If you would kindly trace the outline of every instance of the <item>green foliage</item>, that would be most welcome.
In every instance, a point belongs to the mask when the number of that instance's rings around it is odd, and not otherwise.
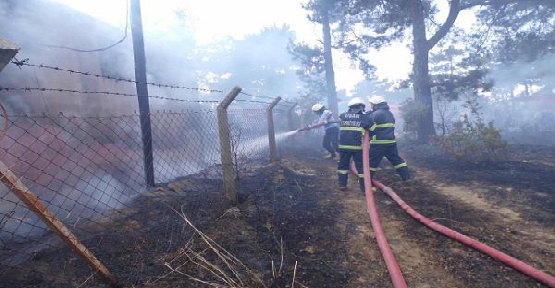
[[[489,49],[496,51],[494,60],[503,63],[512,63],[522,61],[530,62],[536,60],[549,53],[554,53],[555,35],[553,28],[555,21],[555,1],[532,0],[527,1],[507,1],[515,3],[480,10],[477,14],[478,18],[490,33],[499,36],[486,43],[481,39],[482,46],[493,46]]]
[[[302,89],[298,89],[298,95],[297,102],[303,111],[309,110],[312,105],[317,102],[324,101],[323,97],[327,94],[326,86],[323,50],[321,47],[311,45],[304,43],[295,43],[291,42],[287,48],[295,61],[301,65],[296,66],[296,75],[302,84]]]
[[[426,117],[427,108],[424,104],[418,103],[412,99],[408,99],[401,103],[400,108],[404,122],[403,131],[406,133],[411,134],[417,132],[418,126],[419,121],[420,121]]]
[[[486,77],[489,71],[485,66],[483,62],[488,60],[485,57],[473,54],[472,52],[457,48],[452,44],[459,40],[451,38],[460,37],[456,35],[449,38],[449,45],[439,45],[437,51],[432,53],[430,60],[431,70],[431,85],[433,93],[437,98],[452,100],[458,100],[461,95],[467,93],[481,93],[491,91],[493,84],[491,80]]]
[[[453,157],[460,161],[472,163],[478,163],[498,161],[506,157],[507,149],[507,142],[501,138],[501,130],[495,128],[493,122],[490,122],[486,125],[480,120],[473,122],[465,115],[463,120],[454,124],[454,129],[450,134],[443,136],[436,136],[435,139],[446,155]]]

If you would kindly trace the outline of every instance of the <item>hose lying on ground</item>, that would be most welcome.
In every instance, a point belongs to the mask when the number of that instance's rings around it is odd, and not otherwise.
[[[535,279],[536,280],[549,286],[555,288],[555,277],[539,270],[519,260],[493,248],[476,240],[430,220],[413,209],[396,194],[392,188],[386,186],[380,182],[372,179],[372,184],[378,188],[379,188],[396,202],[404,210],[412,217],[428,227],[451,238],[456,240],[481,252],[486,254],[495,259],[504,263],[518,271]]]
[[[394,287],[397,288],[407,288],[406,282],[403,276],[394,256],[390,248],[379,220],[379,217],[373,195],[370,175],[369,156],[369,134],[367,131],[365,134],[363,148],[363,167],[366,199],[371,222],[377,242],[383,257]]]

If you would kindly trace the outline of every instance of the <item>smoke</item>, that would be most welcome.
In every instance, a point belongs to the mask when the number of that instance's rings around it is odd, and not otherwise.
[[[555,54],[547,54],[533,62],[525,62],[523,61],[508,65],[499,65],[490,71],[489,78],[494,81],[496,89],[500,91],[493,91],[499,93],[502,91],[506,91],[509,93],[518,94],[512,96],[517,96],[524,93],[533,94],[540,92],[553,95],[555,86],[554,85],[552,79],[555,72]],[[523,89],[525,85],[531,86],[528,91],[524,91]]]
[[[7,137],[0,144],[0,159],[13,168],[60,219],[75,227],[101,216],[107,211],[122,208],[134,197],[145,190],[142,157],[137,98],[60,92],[0,92],[0,102],[7,104],[11,115],[57,115],[62,111],[66,116],[58,118],[13,118]],[[149,86],[150,95],[183,99],[188,101],[221,100],[235,85],[241,85],[246,93],[289,99],[296,97],[298,85],[294,62],[286,47],[296,36],[287,26],[268,28],[239,40],[228,38],[209,45],[198,45],[186,19],[180,19],[175,26],[163,31],[150,31],[145,34],[148,82],[223,90],[223,93]],[[135,79],[132,40],[130,34],[124,42],[106,51],[90,53],[82,53],[50,46],[63,46],[85,49],[104,47],[122,38],[122,30],[54,2],[38,0],[0,1],[0,36],[23,47],[17,57],[20,61],[29,57],[29,63],[42,64],[126,79]],[[220,155],[214,104],[171,101],[151,98],[155,177],[157,182],[168,182],[179,177],[201,173],[207,178],[219,173]],[[0,87],[60,88],[81,91],[106,91],[135,95],[135,84],[33,67],[8,65],[0,76]],[[47,232],[47,228],[4,187],[0,185],[0,240],[23,242]],[[239,102],[233,104],[234,109],[248,108],[256,110],[261,119],[255,120],[251,112],[233,116],[232,123],[248,128],[243,131],[238,153],[249,159],[267,157],[268,146],[264,104],[247,104]],[[241,100],[271,101],[270,99],[240,95]],[[281,143],[287,134],[278,134],[276,140]],[[281,117],[275,121],[278,127],[287,119]],[[130,115],[125,117],[109,118],[114,115]],[[148,17],[148,11],[143,11],[143,17]],[[156,112],[170,110],[179,113]],[[178,17],[187,17],[180,12]]]
[[[185,11],[175,11],[177,20],[174,26],[162,31],[146,29],[145,40],[148,78],[149,82],[223,90],[224,93],[200,93],[194,90],[172,89],[149,86],[151,95],[192,100],[221,100],[230,89],[238,85],[251,94],[291,99],[297,96],[297,78],[294,68],[295,64],[286,48],[287,44],[296,37],[288,26],[267,28],[254,35],[250,35],[240,40],[228,38],[209,45],[199,45],[194,38],[193,29]],[[131,36],[122,43],[106,51],[91,53],[82,53],[50,46],[63,46],[87,49],[102,47],[121,38],[121,30],[57,3],[43,0],[22,0],[0,2],[0,24],[3,28],[0,37],[8,39],[23,47],[17,57],[21,59],[29,58],[31,63],[56,66],[134,80],[134,63]],[[55,113],[62,111],[71,115],[96,115],[127,114],[137,110],[137,100],[132,98],[47,92],[14,94],[16,93],[0,93],[0,99],[9,104],[11,110],[17,113],[39,114],[47,111]],[[1,86],[62,88],[80,90],[108,91],[133,94],[136,88],[133,83],[116,82],[79,75],[70,75],[49,70],[9,65],[3,73],[0,82]],[[184,109],[199,105],[151,99],[152,110]],[[143,11],[143,17],[148,17],[148,11]]]
[[[483,112],[485,120],[494,122],[501,130],[506,139],[514,143],[548,145],[555,145],[555,138],[554,134],[555,128],[555,85],[552,80],[555,73],[555,54],[547,54],[533,62],[519,62],[509,65],[500,65],[492,70],[489,77],[494,81],[495,85],[488,97],[488,101],[483,104]]]

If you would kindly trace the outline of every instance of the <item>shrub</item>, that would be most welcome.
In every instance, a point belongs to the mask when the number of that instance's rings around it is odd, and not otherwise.
[[[427,108],[426,106],[416,102],[412,99],[408,99],[400,104],[400,108],[402,116],[404,122],[403,127],[403,132],[407,134],[411,135],[415,137],[418,127],[418,123],[426,116]]]
[[[506,157],[507,149],[507,142],[501,138],[501,130],[495,128],[493,122],[490,122],[486,125],[480,120],[473,122],[469,120],[466,114],[463,119],[454,124],[454,129],[450,134],[442,136],[436,136],[435,138],[445,154],[455,158],[460,161],[474,163],[498,161]]]

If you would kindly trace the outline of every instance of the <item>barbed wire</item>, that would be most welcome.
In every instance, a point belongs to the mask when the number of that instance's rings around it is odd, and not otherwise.
[[[24,112],[19,114],[11,113],[10,112],[8,121],[12,121],[9,119],[29,118],[42,119],[40,118],[49,119],[98,119],[103,120],[122,119],[131,117],[135,117],[140,115],[139,111],[136,110],[131,113],[124,114],[118,115],[70,115],[70,113],[65,112],[33,114],[29,114]],[[215,113],[216,109],[205,108],[203,109],[198,109],[194,110],[192,109],[170,110],[160,110],[150,111],[149,116],[165,115],[186,114],[201,114],[203,113],[208,114]],[[0,119],[6,117],[4,116],[9,114],[0,113]],[[249,110],[249,108],[239,108],[242,110]],[[251,108],[251,110],[256,110],[258,109]]]
[[[50,65],[38,64],[34,64],[28,63],[29,58],[21,60],[15,59],[10,62],[20,68],[24,66],[29,67],[33,67],[41,69],[45,69],[62,72],[66,72],[72,74],[76,74],[93,77],[106,79],[118,82],[123,82],[136,84],[141,83],[135,80],[121,77],[117,77],[108,75],[103,75],[92,72],[88,72],[54,66]],[[194,87],[187,87],[179,85],[165,84],[156,83],[152,82],[146,82],[147,85],[163,88],[177,89],[192,90],[200,92],[215,93],[224,93],[224,90],[213,89]]]
[[[235,99],[234,102],[248,102],[262,104],[268,105],[272,103],[270,102],[261,101],[255,100],[249,100],[239,99]]]
[[[248,93],[241,91],[240,94],[251,97],[256,98],[262,98],[274,100],[276,97],[265,96],[261,95],[256,95]]]
[[[68,93],[89,95],[93,94],[102,95],[116,96],[127,97],[144,97],[136,94],[119,92],[103,91],[85,91],[73,89],[61,88],[30,87],[4,87],[0,86],[0,92],[4,91],[8,92],[12,91],[25,92],[23,93],[34,92],[55,92]],[[183,102],[187,103],[206,104],[218,104],[222,102],[219,100],[193,100],[183,99],[172,97],[163,96],[155,95],[148,95],[148,98],[171,101]],[[272,103],[263,101],[247,99],[235,99],[234,102],[241,102],[253,104],[260,104],[269,105]],[[280,108],[279,106],[276,107]]]
[[[53,92],[68,93],[90,95],[94,94],[99,95],[117,96],[126,97],[144,97],[136,94],[119,92],[103,91],[83,91],[74,89],[60,88],[31,87],[4,87],[0,86],[0,92],[4,91],[8,92],[15,91],[27,93],[32,92]],[[179,102],[201,104],[219,104],[222,102],[219,100],[194,100],[182,99],[171,97],[155,95],[148,95],[148,98],[171,101],[175,101]],[[241,102],[251,104],[258,104],[269,105],[272,103],[263,101],[246,99],[235,99],[234,103],[237,102]],[[277,105],[275,109],[284,110],[281,106]],[[29,116],[27,115],[23,114],[23,116]],[[66,116],[62,114],[62,116]]]
[[[49,65],[41,64],[32,64],[28,62],[29,58],[21,60],[15,58],[11,62],[20,68],[24,66],[42,69],[47,69],[55,71],[94,77],[99,78],[106,79],[118,82],[123,82],[136,84],[140,82],[126,78],[107,75],[103,75],[92,72],[89,72]],[[146,82],[147,85],[163,88],[189,90],[207,93],[224,93],[223,90],[194,87],[188,87],[179,85],[167,84],[163,84],[152,82]],[[261,95],[257,95],[241,91],[240,94],[254,98],[260,98],[273,100],[277,97],[273,97]],[[107,94],[123,96],[137,96],[129,94],[127,95],[122,95],[123,93],[114,92],[104,93],[89,92],[85,94]],[[186,100],[168,97],[149,95],[149,97],[154,98],[179,101],[186,101]],[[278,105],[285,105],[282,103],[288,103],[291,105],[296,105],[296,102],[282,99]],[[271,102],[266,102],[254,100],[250,100],[250,102],[264,104],[271,104]],[[67,91],[56,91],[59,92],[68,92],[77,93],[79,92]],[[202,101],[200,102],[213,103],[215,101]],[[30,88],[34,90],[42,89],[44,88]],[[243,103],[249,100],[241,100]],[[18,90],[22,88],[14,88]],[[0,91],[3,89],[0,86]],[[65,90],[71,90],[70,88]]]
[[[5,91],[36,92],[61,92],[79,94],[99,94],[115,96],[130,97],[145,97],[134,94],[118,92],[102,91],[83,91],[74,89],[58,88],[31,87],[0,87],[0,92]],[[219,103],[222,101],[210,100],[191,100],[155,95],[148,95],[148,98],[160,99],[164,100],[184,102],[195,103],[200,103],[198,104],[207,103]]]
[[[251,97],[256,98],[261,98],[274,100],[278,97],[273,97],[260,95],[256,95],[248,93],[241,91],[240,94]],[[283,99],[279,102],[285,102],[293,104],[296,104],[296,102],[285,100]],[[270,104],[271,102],[267,103]],[[279,103],[278,104],[279,106]]]

